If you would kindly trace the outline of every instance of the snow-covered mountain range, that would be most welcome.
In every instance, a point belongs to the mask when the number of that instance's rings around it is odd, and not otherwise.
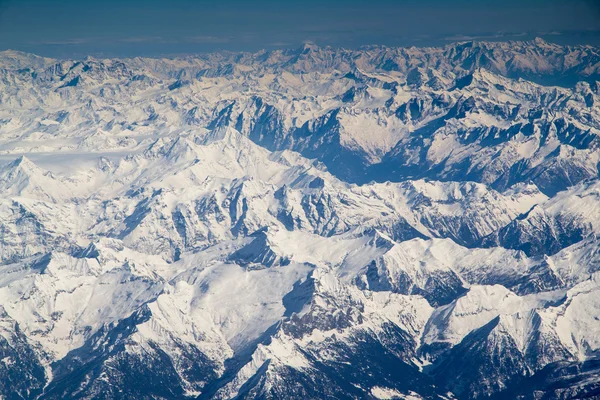
[[[306,45],[299,49],[253,53],[221,53],[170,59],[55,60],[12,51],[0,52],[0,397],[10,399],[284,399],[391,398],[414,399],[563,399],[600,397],[600,49],[589,46],[560,46],[537,40],[526,42],[467,42],[439,48],[366,48],[351,51]]]

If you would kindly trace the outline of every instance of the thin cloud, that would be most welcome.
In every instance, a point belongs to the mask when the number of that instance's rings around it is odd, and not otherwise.
[[[161,37],[157,36],[139,36],[137,37],[130,37],[119,39],[120,42],[127,43],[160,43],[162,44],[167,43],[171,43],[170,41],[166,40]]]
[[[187,42],[196,43],[205,43],[214,44],[223,43],[227,43],[231,42],[232,38],[230,37],[226,37],[206,36],[194,36],[190,37],[187,37],[186,40]]]
[[[552,31],[548,32],[538,32],[539,35],[550,36],[559,36],[563,35],[563,32],[555,31]]]
[[[47,40],[43,41],[29,42],[29,44],[36,45],[55,45],[60,46],[67,45],[78,45],[85,44],[90,42],[90,39],[78,38],[72,38],[74,39],[56,40]]]
[[[494,34],[472,35],[456,35],[450,36],[443,38],[443,40],[450,41],[465,41],[478,40],[495,39],[517,37],[521,37],[529,35],[525,32],[513,33],[507,33],[499,32]]]
[[[268,46],[277,47],[285,47],[294,45],[290,42],[289,42],[275,41],[277,42],[272,42],[267,44]]]

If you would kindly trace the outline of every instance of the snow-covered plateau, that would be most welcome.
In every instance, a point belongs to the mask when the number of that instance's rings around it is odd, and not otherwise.
[[[322,48],[308,44],[299,49],[165,58],[55,60],[13,51],[0,52],[0,399],[600,399],[600,47],[561,46],[538,40],[523,42],[464,42],[440,48],[392,48],[375,46],[352,50]]]

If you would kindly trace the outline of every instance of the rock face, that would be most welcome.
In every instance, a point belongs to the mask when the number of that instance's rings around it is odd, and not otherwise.
[[[0,397],[10,399],[262,399],[267,398],[546,399],[593,398],[600,394],[600,185],[598,177],[600,154],[599,49],[587,46],[563,47],[537,40],[529,42],[452,44],[444,48],[340,50],[308,46],[295,50],[164,59],[58,61],[15,52],[0,53]]]

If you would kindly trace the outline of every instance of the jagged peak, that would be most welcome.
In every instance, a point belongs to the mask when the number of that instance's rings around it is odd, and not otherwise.
[[[282,254],[282,249],[275,242],[274,238],[278,231],[266,226],[249,235],[253,239],[248,243],[230,255],[229,260],[247,268],[253,269],[268,268],[276,266],[285,266],[289,264],[290,260],[289,256]]]
[[[547,197],[542,193],[537,185],[531,181],[526,181],[524,182],[519,182],[506,189],[503,193],[503,195],[511,196],[522,195],[538,195],[542,196]]]
[[[554,46],[554,44],[552,44],[540,37],[535,37],[534,39],[529,42],[532,43],[538,46],[543,46],[545,47],[550,46]]]
[[[319,51],[321,48],[315,43],[311,41],[306,41],[298,48],[298,52],[302,54],[307,54],[307,53]]]
[[[535,218],[543,218],[543,219],[547,218],[547,215],[543,207],[539,204],[535,204],[526,212],[518,216],[515,220],[516,221],[525,220]]]
[[[23,57],[27,57],[29,56],[40,57],[33,54],[20,51],[16,50],[8,49],[6,50],[0,51],[0,56],[9,56],[13,57],[14,56]]]
[[[220,126],[207,133],[207,135],[201,140],[201,144],[206,145],[217,142],[223,142],[229,144],[236,144],[245,139],[245,137],[238,131],[236,129],[229,126]]]
[[[531,309],[523,312],[519,312],[512,314],[500,314],[499,319],[498,326],[494,329],[502,331],[512,337],[520,351],[525,352],[529,344],[534,338],[542,321],[536,309]]]
[[[158,138],[148,146],[144,152],[144,156],[147,158],[164,157],[172,161],[180,161],[184,159],[195,158],[197,154],[196,155],[195,143],[188,138],[181,136],[175,137],[166,137]]]
[[[9,164],[10,166],[14,166],[15,167],[21,165],[27,165],[28,163],[33,164],[26,156],[22,155],[21,155],[10,163]]]
[[[358,227],[353,229],[346,234],[348,238],[352,238],[361,239],[364,241],[364,245],[380,249],[386,252],[394,248],[398,243],[396,242],[390,237],[376,228],[372,227]]]
[[[32,54],[14,50],[6,50],[0,52],[0,69],[5,68],[9,70],[26,68],[33,69],[44,68],[51,64],[56,62],[56,60]]]
[[[31,53],[20,51],[18,50],[8,49],[6,50],[0,51],[0,58],[4,57],[8,57],[26,59],[35,59],[49,61],[55,60],[54,59],[41,56]]]
[[[27,174],[28,175],[32,175],[41,174],[47,176],[53,176],[50,172],[43,169],[33,162],[28,158],[26,156],[22,155],[11,162],[5,165],[6,166],[1,170],[6,173],[18,170]]]
[[[0,169],[0,191],[0,195],[19,196],[33,198],[46,201],[55,202],[59,199],[66,199],[71,197],[72,193],[63,180],[54,176],[51,172],[40,167],[24,156],[21,156]]]

